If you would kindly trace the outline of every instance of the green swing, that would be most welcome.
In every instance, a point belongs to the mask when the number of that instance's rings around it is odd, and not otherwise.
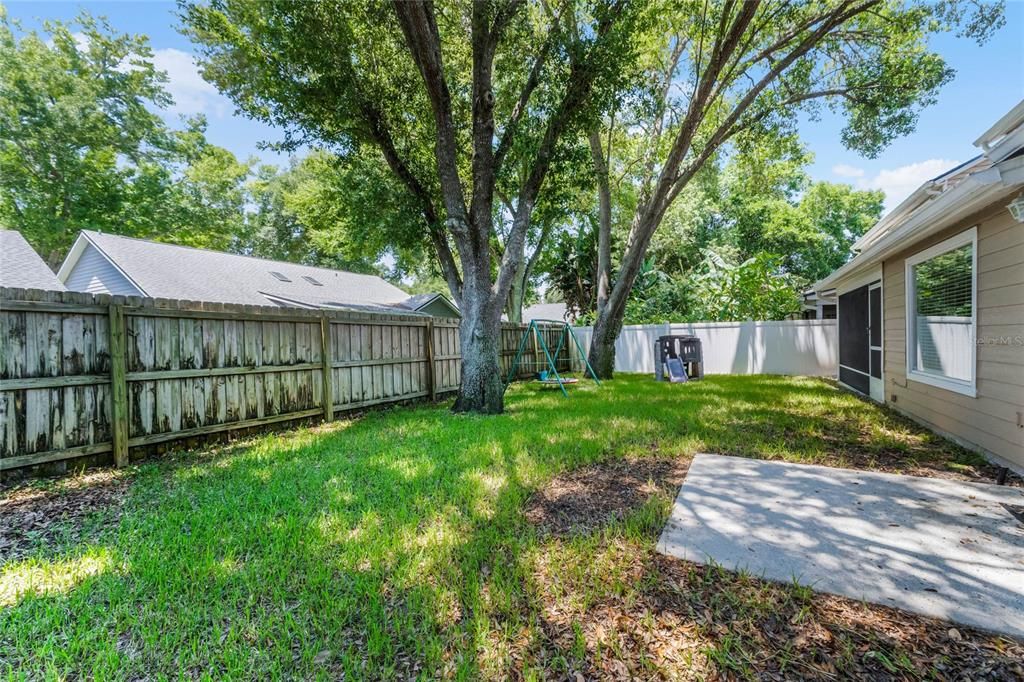
[[[534,319],[530,322],[521,339],[507,378],[504,384],[505,391],[515,378],[517,370],[523,360],[523,354],[531,334],[535,334],[539,346],[543,351],[546,362],[534,361],[542,366],[546,364],[548,370],[539,370],[536,382],[543,387],[558,387],[567,398],[569,396],[565,386],[578,383],[579,379],[572,377],[564,377],[559,374],[553,358],[557,358],[568,338],[571,338],[583,361],[585,367],[596,384],[600,386],[600,382],[588,361],[582,347],[569,324],[563,321]],[[561,327],[558,343],[553,356],[549,351],[541,329],[538,323],[542,323],[546,325],[557,325]],[[546,378],[549,370],[554,377],[553,379]],[[527,363],[534,364],[527,359]]]

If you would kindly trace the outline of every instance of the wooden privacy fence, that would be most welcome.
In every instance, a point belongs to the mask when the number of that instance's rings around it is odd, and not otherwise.
[[[127,464],[129,448],[312,417],[330,420],[338,412],[412,399],[431,399],[458,389],[461,369],[458,320],[421,316],[263,307],[16,289],[0,290],[0,471],[110,452],[116,465]],[[503,324],[500,366],[507,373],[526,325]],[[559,370],[570,370],[574,361],[566,348],[558,359]],[[516,373],[521,379],[534,370],[528,363]],[[553,345],[559,329],[544,329]],[[535,339],[528,352],[538,353]]]

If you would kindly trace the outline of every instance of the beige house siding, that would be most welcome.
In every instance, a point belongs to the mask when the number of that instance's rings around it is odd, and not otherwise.
[[[1020,427],[1024,409],[1024,225],[1015,222],[1001,202],[943,232],[919,242],[883,263],[884,361],[885,400],[894,407],[940,432],[1024,470],[1024,428]],[[977,347],[976,398],[906,379],[906,338],[905,259],[972,226],[978,226],[977,323],[977,340],[997,342],[982,343]]]

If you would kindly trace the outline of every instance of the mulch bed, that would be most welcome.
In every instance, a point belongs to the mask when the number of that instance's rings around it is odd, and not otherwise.
[[[50,550],[62,545],[79,542],[97,529],[87,522],[101,512],[105,522],[117,522],[130,482],[129,476],[115,470],[102,469],[52,482],[34,481],[0,491],[0,562],[22,558],[41,549]]]
[[[674,495],[685,477],[690,459],[651,457],[610,460],[564,473],[556,477],[530,498],[525,506],[525,518],[545,534],[564,535],[589,532],[620,518],[645,504],[659,489]]]
[[[603,541],[593,568],[569,578],[562,550],[564,536],[591,532],[626,515],[660,491],[674,497],[691,460],[648,457],[604,462],[559,475],[529,499],[524,514],[548,539],[535,567],[533,581],[539,593],[544,644],[526,644],[518,654],[537,663],[559,660],[570,662],[570,679],[764,679],[866,679],[1024,680],[1024,642],[893,609],[666,557],[653,552],[654,540],[640,545],[614,535]],[[616,566],[617,580],[626,590],[602,590],[602,567]]]
[[[754,679],[889,680],[893,679],[1024,680],[1024,643],[890,608],[776,583],[637,550],[636,545],[612,542],[605,547],[635,588],[620,595],[612,594],[582,609],[572,589],[567,595],[555,541],[552,551],[539,564],[535,576],[542,600],[542,623],[548,645],[564,654],[579,650],[580,639],[585,642],[586,655],[573,666],[584,679]]]

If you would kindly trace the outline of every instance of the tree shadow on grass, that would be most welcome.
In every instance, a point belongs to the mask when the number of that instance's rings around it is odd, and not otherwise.
[[[495,417],[452,416],[442,405],[372,412],[358,420],[265,437],[216,457],[142,466],[123,519],[98,546],[112,557],[104,571],[67,590],[34,596],[30,590],[0,611],[0,659],[16,669],[117,678],[156,674],[247,678],[271,676],[382,678],[451,676],[467,679],[521,675],[532,664],[569,672],[574,649],[554,645],[542,624],[543,596],[535,587],[533,559],[539,547],[535,532],[522,520],[523,503],[540,484],[560,472],[612,456],[687,455],[700,450],[799,458],[821,456],[822,442],[814,430],[801,434],[742,428],[744,418],[770,421],[773,414],[797,420],[808,390],[816,400],[836,401],[835,391],[821,382],[774,378],[716,378],[678,387],[627,376],[606,387],[579,386],[569,399],[521,386],[510,391],[507,414]],[[823,429],[829,418],[824,412],[809,419]]]
[[[143,468],[135,482],[131,508],[106,547],[116,558],[111,568],[75,590],[28,592],[0,613],[0,630],[17,635],[0,638],[2,659],[42,671],[52,664],[66,674],[204,674],[244,677],[280,674],[368,677],[404,677],[426,672],[475,677],[477,639],[487,632],[493,603],[516,602],[513,555],[521,542],[516,530],[528,480],[544,475],[554,455],[568,448],[561,434],[547,437],[538,449],[509,417],[491,419],[456,417],[435,407],[371,415],[344,426],[263,439],[247,450],[191,466]],[[573,448],[604,449],[596,438],[573,440]],[[37,644],[55,638],[67,642],[59,654]]]
[[[542,626],[554,646],[574,654],[570,664],[589,678],[700,679],[883,679],[933,677],[957,679],[1015,679],[1023,673],[1020,664],[1024,644],[962,627],[951,632],[949,623],[915,616],[901,611],[816,592],[794,584],[780,584],[710,566],[702,566],[657,555],[636,539],[614,535],[586,553],[558,544],[549,547],[535,579],[542,601]],[[605,588],[606,578],[587,566],[615,562],[624,578],[623,587]]]

